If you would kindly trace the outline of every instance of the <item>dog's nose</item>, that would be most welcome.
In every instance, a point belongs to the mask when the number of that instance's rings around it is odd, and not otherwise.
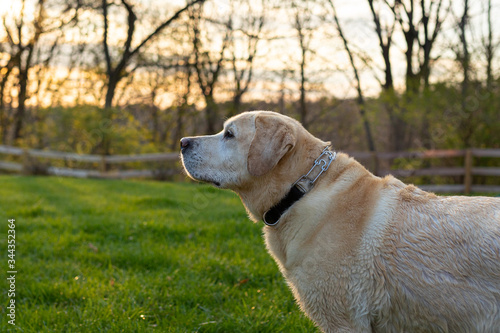
[[[188,138],[182,138],[180,141],[181,150],[184,150],[190,146],[191,142],[192,141]]]

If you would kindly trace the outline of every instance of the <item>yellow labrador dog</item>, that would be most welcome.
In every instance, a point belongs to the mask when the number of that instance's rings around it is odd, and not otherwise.
[[[217,135],[183,138],[181,144],[183,166],[192,178],[235,191],[241,198],[252,220],[265,222],[264,232],[267,249],[276,261],[302,310],[325,332],[500,332],[500,199],[484,197],[439,197],[402,182],[390,176],[383,178],[376,177],[348,155],[330,151],[329,144],[311,135],[295,120],[273,112],[255,111],[241,114],[226,121],[222,132]]]

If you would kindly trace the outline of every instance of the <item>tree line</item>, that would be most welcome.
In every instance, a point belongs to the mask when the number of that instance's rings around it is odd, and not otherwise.
[[[6,144],[107,154],[118,152],[159,151],[176,149],[178,139],[187,134],[217,132],[225,118],[248,109],[270,109],[296,117],[310,130],[344,149],[378,151],[428,148],[498,147],[500,142],[499,90],[497,73],[499,40],[494,18],[498,13],[496,1],[394,0],[359,0],[353,3],[336,0],[238,0],[234,1],[192,0],[173,2],[126,0],[17,0],[0,14],[0,143]]]

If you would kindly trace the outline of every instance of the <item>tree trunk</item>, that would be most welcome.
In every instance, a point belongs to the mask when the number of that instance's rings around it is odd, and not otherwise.
[[[468,0],[464,0],[464,9],[462,17],[459,23],[460,35],[460,39],[462,43],[462,60],[461,58],[463,73],[463,78],[461,90],[461,109],[462,107],[461,128],[464,148],[470,148],[470,142],[473,132],[472,123],[471,125],[472,115],[474,110],[470,110],[467,106],[467,98],[469,91],[469,71],[470,59],[467,36],[466,35],[466,31],[469,19],[468,13],[469,7]]]
[[[183,135],[182,134],[184,130],[184,120],[185,114],[187,110],[187,104],[183,104],[178,107],[177,109],[176,122],[175,120],[176,125],[174,129],[174,135],[173,133],[172,143],[171,147],[174,151],[178,149],[179,145],[179,142]]]
[[[300,80],[301,78],[300,85],[300,104],[299,108],[300,118],[303,125],[306,130],[308,127],[307,111],[306,96],[306,90],[305,86],[306,82],[305,72],[306,62],[306,50],[303,45],[302,48],[302,58],[300,66]],[[303,44],[301,41],[301,45]]]
[[[121,79],[120,75],[115,74],[117,73],[112,73],[108,78],[106,95],[105,98],[105,108],[108,109],[113,107],[113,100],[116,90],[117,85]]]
[[[393,82],[392,67],[390,57],[390,48],[386,46],[387,47],[383,47],[382,52],[383,57],[385,65],[385,82],[383,86],[384,90],[392,90],[394,86]]]
[[[406,60],[406,91],[416,93],[419,89],[419,80],[413,71],[413,60],[414,54],[413,56],[414,49],[415,37],[412,33],[412,31],[408,31],[410,32],[405,33],[405,37],[407,44],[407,51],[405,52]]]
[[[432,105],[428,102],[431,96],[431,92],[427,84],[424,84],[423,96],[424,104],[424,112],[422,118],[420,138],[424,149],[430,149],[434,148],[432,140],[430,119],[431,115]]]
[[[20,138],[24,120],[26,106],[25,104],[27,96],[27,87],[28,71],[24,70],[19,73],[19,87],[18,102],[18,106],[16,111],[14,115],[12,135],[10,143],[13,144]]]
[[[8,117],[5,107],[4,99],[5,95],[5,87],[11,72],[12,68],[12,63],[10,60],[6,67],[6,72],[0,83],[0,135],[1,143],[5,144],[7,139]]]
[[[233,100],[233,104],[229,116],[233,116],[239,114],[241,111],[241,106],[242,102],[241,101],[242,97],[242,93],[238,92],[234,95]]]
[[[153,126],[152,131],[152,139],[153,143],[159,143],[159,120],[158,107],[153,104],[152,106],[151,104],[151,108],[152,126]]]
[[[287,74],[287,71],[284,69],[282,72],[281,78],[280,89],[280,96],[278,104],[279,113],[284,114],[285,114],[286,104],[285,97],[286,99],[286,87],[285,82]]]
[[[214,99],[213,95],[207,95],[206,97],[205,95],[206,105],[205,111],[206,123],[206,129],[208,134],[212,134],[216,132],[216,126],[217,110],[217,106]]]
[[[488,33],[487,42],[485,46],[486,55],[487,63],[486,69],[487,83],[487,92],[491,92],[493,80],[493,69],[492,71],[493,65],[494,53],[493,38],[492,15],[492,5],[491,0],[488,0],[487,16],[488,28]]]

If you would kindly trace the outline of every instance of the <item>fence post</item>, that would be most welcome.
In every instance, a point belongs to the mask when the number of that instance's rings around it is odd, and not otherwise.
[[[25,174],[29,174],[27,175],[33,174],[31,157],[28,149],[24,148],[26,149],[23,149],[22,160],[22,173]]]
[[[102,173],[106,173],[104,172],[108,171],[108,166],[107,162],[106,155],[102,155],[100,165],[100,172]]]
[[[464,183],[465,187],[464,192],[467,196],[471,193],[472,179],[472,169],[473,159],[472,150],[470,149],[466,149],[465,154],[465,174]]]

